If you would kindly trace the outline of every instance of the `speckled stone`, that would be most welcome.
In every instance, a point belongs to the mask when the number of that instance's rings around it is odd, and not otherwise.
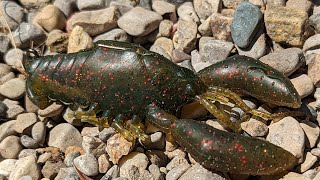
[[[262,14],[259,8],[256,6],[248,2],[242,2],[237,8],[234,15],[233,20],[231,27],[231,35],[234,42],[238,47],[242,48],[246,48],[251,42],[253,37],[254,37],[258,30],[261,24]]]

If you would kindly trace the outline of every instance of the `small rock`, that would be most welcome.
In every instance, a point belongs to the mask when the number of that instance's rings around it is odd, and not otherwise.
[[[319,75],[320,69],[320,54],[318,55],[316,55],[314,59],[308,64],[308,73],[307,73],[309,77],[310,77],[313,82],[314,86],[318,88],[319,86],[320,88],[320,73]]]
[[[67,23],[67,31],[70,32],[73,28],[77,26],[81,26],[84,30],[86,32],[91,36],[94,36],[105,32],[116,27],[119,14],[119,12],[117,8],[113,7],[109,7],[109,8],[98,10],[86,11],[82,11],[75,14],[71,16]]]
[[[305,63],[304,62],[303,52],[298,48],[289,48],[287,49],[286,49],[268,54],[260,58],[260,61],[274,68],[282,73],[286,76],[290,75],[294,72]]]
[[[50,2],[50,0],[19,0],[19,1],[25,8],[30,9],[39,9],[49,4]]]
[[[41,175],[40,172],[40,168],[37,163],[36,158],[37,157],[32,156],[28,156],[23,158],[22,158],[17,161],[14,168],[9,177],[10,180],[19,180],[20,177],[27,175],[32,177],[32,179],[40,179]]]
[[[50,152],[46,152],[44,153],[40,155],[39,155],[37,163],[44,164],[48,161],[52,159],[52,155],[54,155]]]
[[[58,115],[63,111],[64,107],[62,104],[58,104],[55,102],[53,103],[49,106],[44,109],[39,109],[37,113],[39,115],[43,117],[53,117]]]
[[[134,144],[131,142],[127,141],[124,137],[119,134],[115,134],[115,135],[108,139],[107,144],[106,150],[109,156],[111,161],[115,164],[118,164],[118,162],[122,156],[127,155],[132,149]]]
[[[163,151],[157,150],[149,150],[144,154],[146,154],[148,158],[151,163],[160,167],[166,166],[168,159],[168,158],[164,153]]]
[[[74,164],[77,168],[77,169],[83,173],[88,176],[94,176],[98,174],[98,162],[94,155],[90,154],[86,154],[75,158],[74,160]]]
[[[176,6],[170,3],[162,1],[154,1],[152,4],[152,9],[156,12],[162,16],[166,14],[175,14],[176,12]]]
[[[17,120],[14,126],[15,131],[19,133],[21,133],[26,129],[30,127],[37,122],[38,119],[36,114],[34,113],[22,113],[24,114],[20,114],[17,116]]]
[[[182,63],[186,61],[191,60],[191,56],[188,54],[184,52],[182,51],[184,50],[178,49],[174,49],[172,52],[172,61],[175,63]],[[191,61],[190,62],[191,64]]]
[[[7,113],[6,111],[7,115],[6,117],[9,119],[15,118],[17,115],[23,112],[24,112],[23,106],[22,108],[20,105],[17,104],[20,102],[16,101],[12,101],[8,99],[5,99],[4,101],[3,99],[3,103],[8,107]],[[14,103],[11,102],[16,102]]]
[[[105,154],[105,149],[106,145],[98,138],[87,136],[83,136],[82,146],[86,153],[96,155],[94,156],[98,157],[103,154]]]
[[[231,28],[231,32],[232,38],[234,42],[237,46],[241,48],[245,48],[248,47],[252,40],[254,36],[255,36],[259,29],[261,24],[262,14],[259,8],[256,6],[248,2],[243,2],[238,6],[235,12],[232,23]]]
[[[27,135],[22,135],[20,139],[21,139],[21,144],[25,147],[29,149],[34,149],[38,147],[38,145],[36,141],[32,138]]]
[[[311,27],[313,27],[315,31],[315,32],[319,34],[320,32],[320,13],[316,14],[314,14],[309,17],[309,19]]]
[[[4,61],[7,65],[12,66],[15,68],[17,67],[21,67],[22,63],[22,61],[24,57],[23,53],[25,53],[22,50],[17,48],[18,49],[11,49],[8,51],[6,53],[4,57]]]
[[[57,7],[53,5],[47,5],[37,13],[37,14],[33,19],[33,23],[40,25],[42,28],[49,32],[50,32],[55,29],[60,29],[60,30],[64,29],[64,28],[66,24],[66,19],[62,11]]]
[[[205,20],[204,19],[200,25],[199,25],[198,29],[199,33],[203,36],[209,36],[209,37],[213,36],[211,27],[210,26],[210,22],[212,18],[212,17],[214,14],[218,14],[219,13],[214,13]],[[230,36],[231,38],[231,33]],[[230,28],[229,29],[230,31]]]
[[[243,1],[241,0],[222,0],[224,7],[232,9],[234,9]]]
[[[42,145],[44,144],[46,136],[46,128],[44,123],[42,122],[38,122],[34,124],[31,131],[32,138],[38,143]]]
[[[150,48],[150,51],[156,52],[166,57],[167,56],[169,56],[168,60],[169,59],[171,59],[172,55],[173,47],[173,43],[171,39],[165,37],[162,37],[158,38]],[[157,52],[157,47],[162,48],[165,52],[165,54],[163,54],[159,52]]]
[[[112,40],[117,41],[130,42],[131,40],[131,36],[130,36],[123,30],[118,28],[114,28],[116,29],[113,29],[105,33],[99,35],[95,37],[93,41],[96,42],[100,40]]]
[[[50,51],[50,52],[54,52],[63,53],[67,52],[68,42],[68,34],[63,32],[63,31],[56,29],[52,31],[48,34],[48,37],[46,41],[46,47],[47,45]]]
[[[30,99],[28,95],[25,95],[25,104],[26,112],[31,113],[36,113],[39,109],[39,107],[33,103]]]
[[[98,165],[99,169],[99,173],[106,173],[111,167],[111,163],[108,159],[107,155],[105,154],[101,155],[98,159],[98,163],[99,167]]]
[[[68,107],[63,111],[62,115],[63,119],[69,123],[70,124],[74,126],[83,126],[83,122],[81,122],[81,119],[75,119],[77,118],[73,116],[73,115],[75,111],[71,110],[70,107]],[[79,107],[76,111],[82,111]],[[72,115],[72,116],[70,115],[71,113]]]
[[[236,46],[236,47],[238,51],[239,55],[243,55],[257,59],[258,59],[265,55],[266,53],[267,48],[266,41],[266,37],[264,33],[257,33],[256,35],[258,36],[257,40],[252,42],[254,43],[248,47],[244,49],[242,49]]]
[[[195,10],[192,2],[185,2],[179,6],[177,10],[177,14],[178,14],[180,19],[186,21],[192,21],[198,24],[200,21],[197,14]]]
[[[1,161],[0,164],[0,175],[2,175],[8,177],[14,168],[15,164],[18,161],[15,159],[5,159]]]
[[[105,174],[108,175],[112,178],[110,179],[115,179],[115,178],[119,177],[120,171],[120,169],[118,165],[114,165],[108,170],[109,171]]]
[[[0,153],[2,157],[9,159],[13,159],[17,158],[20,152],[23,148],[20,142],[20,138],[12,135],[7,137],[1,141],[0,146]]]
[[[307,13],[308,15],[310,11],[312,6],[312,2],[311,2],[308,0],[288,0],[286,3],[286,7],[289,8],[294,9],[301,10]]]
[[[312,179],[316,176],[317,172],[315,169],[312,169],[305,171],[302,175],[308,178]]]
[[[319,159],[320,155],[320,148],[315,148],[313,149],[309,152],[313,155],[318,157]]]
[[[48,144],[50,146],[56,147],[64,151],[70,146],[80,146],[81,148],[82,137],[80,133],[76,128],[71,125],[67,123],[61,123],[53,128],[49,133],[49,137]],[[60,135],[63,134],[63,136]]]
[[[286,150],[290,152],[301,161],[303,157],[304,146],[305,140],[305,136],[303,130],[300,125],[298,121],[297,121],[292,117],[286,117],[284,118],[278,122],[270,125],[269,128],[269,134],[268,134],[266,139],[270,142],[276,145],[281,147]]]
[[[126,156],[122,157],[119,162],[120,171],[120,175],[121,177],[125,177],[129,174],[128,171],[129,170],[131,166],[135,166],[140,170],[144,170],[147,168],[149,161],[146,155],[142,153],[135,152],[131,152]]]
[[[319,39],[320,41],[320,34],[316,34],[308,38],[305,42],[303,46],[303,50],[304,52],[310,50],[318,49],[320,46]]]
[[[148,150],[149,149],[153,149],[162,150],[165,148],[165,137],[163,133],[161,132],[157,132],[155,133],[154,133],[150,135],[151,143],[147,145]]]
[[[18,48],[28,48],[31,44],[32,42],[34,46],[36,46],[41,44],[46,41],[46,36],[44,32],[41,28],[36,25],[28,23],[22,22],[13,33],[13,38],[15,43]]]
[[[10,39],[6,34],[2,33],[0,33],[0,54],[1,56],[6,52],[8,51],[10,44]],[[0,21],[1,23],[1,19]]]
[[[58,173],[61,168],[65,168],[67,166],[62,162],[61,161],[55,162],[51,161],[47,161],[41,170],[41,172],[45,178],[52,179],[54,179],[56,177]]]
[[[11,67],[9,65],[2,63],[0,63],[0,76],[1,78],[5,76],[6,75],[11,72]]]
[[[159,25],[159,32],[158,36],[163,37],[170,37],[173,29],[173,23],[171,21],[167,20],[162,20]]]
[[[267,4],[271,6],[271,5],[274,6],[285,6],[286,4],[286,0],[267,0]]]
[[[154,180],[160,180],[164,179],[164,178],[161,173],[160,170],[160,169],[157,165],[151,164],[148,168],[149,171],[152,175]]]
[[[264,16],[267,33],[272,40],[279,43],[283,43],[288,44],[292,46],[301,46],[306,38],[304,30],[307,22],[308,16],[306,12],[300,10],[292,9],[285,7],[276,6],[268,7],[265,12],[265,16]]]
[[[14,128],[16,121],[17,120],[13,120],[5,122],[0,125],[0,142],[7,137],[11,135],[14,135],[18,133],[14,130]]]
[[[105,4],[103,0],[77,0],[77,6],[80,11],[83,10],[90,10],[99,9],[103,8]]]
[[[23,20],[24,16],[24,12],[22,7],[15,2],[13,1],[1,1],[0,4],[0,8],[1,12],[3,12],[1,16],[0,25],[1,32],[8,32],[8,30],[6,26],[6,22],[7,22],[10,29],[11,30],[15,30],[18,26]],[[3,19],[4,17],[5,21]]]
[[[36,150],[34,149],[24,149],[19,153],[18,158],[19,159],[20,159],[31,155],[37,158],[38,156],[38,154]]]
[[[304,172],[308,170],[309,170],[309,168],[313,166],[316,161],[318,160],[316,156],[313,155],[309,152],[307,152],[304,162],[298,167],[299,172],[303,173]]]
[[[150,33],[156,29],[160,23],[162,19],[162,16],[155,12],[144,9],[140,7],[136,7],[131,10],[123,15],[118,21],[118,26],[129,34],[133,36],[144,36]]]
[[[183,157],[181,156],[176,156],[167,164],[166,169],[170,171],[171,170],[177,167],[185,165],[189,165],[188,161]]]
[[[314,91],[314,86],[312,80],[305,74],[303,74],[295,78],[291,79],[291,81],[298,93],[301,98],[307,97],[309,95]]]
[[[301,126],[305,133],[307,138],[306,140],[306,144],[305,144],[307,148],[313,148],[316,144],[317,141],[319,137],[320,131],[319,127],[315,124],[309,121],[302,121],[301,123],[300,121],[300,126]]]
[[[54,180],[80,180],[80,179],[76,171],[73,167],[69,167],[65,168],[62,168],[60,169],[58,174],[55,178]]]
[[[191,62],[193,69],[197,72],[198,72],[203,69],[213,64],[209,62],[202,62],[201,60],[201,56],[197,50],[193,50],[191,53]]]
[[[249,119],[251,120],[241,123],[241,128],[245,131],[250,135],[254,137],[261,136],[265,136],[268,132],[268,126],[262,122],[254,119]]]
[[[68,53],[74,53],[84,49],[87,49],[93,47],[93,41],[91,37],[87,34],[81,26],[75,26],[70,34],[68,46]]]
[[[70,17],[77,9],[76,0],[67,0],[69,1],[61,0],[55,0],[53,3],[53,5],[57,7],[63,12],[66,17]]]
[[[225,180],[225,178],[204,168],[204,167],[197,163],[187,170],[179,179],[182,180],[202,179],[205,180]]]
[[[166,175],[166,179],[168,180],[172,180],[179,179],[183,173],[184,174],[191,166],[190,164],[183,164],[170,170]]]
[[[222,8],[222,4],[221,0],[194,0],[193,2],[195,10],[200,19],[207,19],[211,14],[220,12]]]
[[[213,13],[209,18],[209,20],[210,30],[213,37],[214,38],[218,40],[228,41],[232,41],[231,36],[231,32],[232,18],[230,17],[224,16],[220,14],[216,13]]]
[[[177,30],[173,36],[173,41],[175,49],[182,49],[185,53],[189,53],[194,49],[195,49],[197,34],[197,25],[195,22],[191,21],[189,21],[179,20],[177,24]]]
[[[16,100],[21,98],[24,95],[26,86],[25,85],[25,80],[19,78],[15,78],[6,82],[2,85],[0,87],[0,94],[10,99]],[[12,90],[13,88],[14,90],[14,91]]]
[[[99,133],[99,139],[103,141],[103,142],[107,142],[107,140],[111,137],[116,134],[115,130],[114,129],[110,127],[111,128],[105,128],[101,131]]]
[[[65,163],[67,167],[71,167],[73,166],[73,162],[75,158],[81,155],[79,151],[74,151],[76,152],[71,152],[66,155],[64,160],[64,164]]]
[[[281,180],[299,180],[297,179],[302,180],[310,180],[310,179],[300,174],[293,172],[289,172],[289,173],[285,175],[285,176],[280,179]]]
[[[219,62],[227,58],[231,52],[231,51],[233,47],[233,43],[219,40],[215,40],[214,38],[210,37],[201,37],[199,43],[199,52],[201,56],[201,61],[206,62],[213,63],[211,64]]]
[[[81,130],[81,135],[84,136],[94,137],[98,137],[99,135],[99,127],[95,126],[93,127],[83,127],[82,132]]]

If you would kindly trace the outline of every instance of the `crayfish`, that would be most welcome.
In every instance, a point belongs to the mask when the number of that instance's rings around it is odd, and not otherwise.
[[[254,59],[243,56],[234,56],[214,65],[208,67],[197,73],[177,65],[159,54],[149,51],[138,45],[129,43],[112,41],[98,41],[93,48],[72,54],[63,54],[39,57],[35,52],[29,51],[34,57],[23,62],[27,75],[26,87],[27,93],[31,100],[41,108],[47,107],[53,99],[68,104],[72,104],[82,107],[89,107],[87,111],[77,112],[73,115],[86,122],[103,127],[112,127],[127,139],[132,141],[138,138],[144,142],[148,137],[141,128],[141,121],[145,119],[163,131],[172,134],[175,140],[197,161],[206,167],[228,172],[244,174],[271,174],[286,170],[295,165],[296,159],[291,153],[273,144],[256,138],[246,137],[233,133],[218,130],[208,125],[189,119],[179,119],[175,117],[183,105],[191,102],[198,101],[211,113],[234,131],[238,132],[240,128],[240,123],[231,122],[228,114],[216,107],[213,101],[222,101],[231,100],[247,114],[251,114],[267,119],[271,119],[281,116],[281,114],[269,114],[252,109],[245,105],[239,95],[230,90],[234,89],[273,104],[298,108],[301,103],[300,97],[290,81],[279,72],[268,66]],[[127,119],[131,119],[130,123],[126,123]]]

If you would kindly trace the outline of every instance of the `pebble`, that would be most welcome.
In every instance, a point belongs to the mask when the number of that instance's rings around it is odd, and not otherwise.
[[[315,169],[310,169],[301,174],[304,176],[308,178],[312,179],[316,176],[317,172]]]
[[[20,142],[20,138],[16,136],[11,135],[3,139],[0,144],[0,155],[4,158],[10,159],[14,159],[17,158],[20,152],[23,148]]]
[[[285,76],[289,76],[290,75],[294,72],[305,63],[302,50],[298,48],[289,48],[283,50],[274,52],[266,55],[260,58],[259,60],[264,63],[267,64],[272,67],[284,74]]]
[[[306,155],[304,162],[298,167],[299,172],[303,173],[304,172],[308,170],[314,165],[317,160],[318,160],[316,156],[313,155],[309,152],[307,152]]]
[[[303,98],[309,96],[314,90],[314,86],[312,80],[305,74],[303,74],[299,76],[292,79],[291,80],[291,81],[298,93],[301,98]]]
[[[226,7],[231,9],[235,9],[242,1],[243,0],[222,0],[222,2],[225,8]]]
[[[53,3],[53,5],[57,7],[63,12],[66,17],[70,17],[77,9],[77,5],[76,4],[77,0],[67,0],[69,1],[61,0],[55,0]]]
[[[185,157],[180,156],[176,156],[167,164],[166,169],[170,171],[175,168],[181,166],[185,165],[189,165],[189,164]]]
[[[206,20],[211,14],[220,12],[222,8],[222,4],[221,0],[194,0],[193,2],[195,10],[200,19]]]
[[[162,16],[159,14],[155,12],[144,9],[140,7],[135,7],[125,14],[119,18],[118,22],[118,26],[129,34],[133,36],[144,36],[150,33],[156,29],[159,25],[162,20]]]
[[[77,0],[77,6],[80,11],[83,10],[89,10],[100,9],[104,8],[105,4],[103,0]]]
[[[94,176],[98,174],[98,162],[94,155],[90,154],[87,154],[79,156],[74,159],[74,164],[78,170],[85,174],[85,175],[90,176]]]
[[[6,75],[11,72],[11,67],[6,64],[2,63],[0,63],[0,76],[1,78],[5,76]]]
[[[262,122],[255,119],[249,119],[251,120],[241,123],[241,128],[245,131],[251,136],[255,137],[260,136],[265,136],[268,132],[268,126]]]
[[[41,175],[40,170],[40,168],[37,163],[36,157],[35,157],[31,155],[20,159],[17,161],[13,170],[10,174],[9,179],[12,180],[19,180],[20,177],[27,175],[32,177],[32,179],[40,179]]]
[[[229,41],[231,42],[232,40],[231,36],[231,32],[232,18],[230,17],[224,16],[218,13],[213,13],[209,18],[209,32],[210,30],[213,37],[214,38],[218,40]],[[200,26],[199,27],[200,29]]]
[[[180,19],[186,21],[192,21],[198,24],[200,21],[200,20],[195,10],[192,2],[185,2],[179,6],[177,10],[177,13]]]
[[[247,48],[258,31],[261,24],[262,14],[259,8],[256,6],[248,2],[244,2],[237,6],[235,13],[234,14],[234,15],[231,27],[231,35],[234,42],[237,46],[241,48]]]
[[[161,37],[170,37],[172,33],[173,27],[173,23],[171,21],[167,20],[162,20],[159,25],[159,31],[158,36]]]
[[[11,120],[6,122],[5,122],[1,124],[0,125],[0,142],[7,137],[11,135],[16,135],[17,132],[14,129],[14,125],[15,127],[16,120]]]
[[[320,39],[320,34],[316,34],[312,36],[307,39],[306,40],[303,46],[303,50],[305,53],[305,51],[317,49],[320,45],[319,41]]]
[[[106,144],[105,144],[98,138],[87,136],[83,136],[82,146],[85,152],[91,154],[96,155],[94,156],[98,157],[103,154],[105,154],[105,150]]]
[[[93,127],[89,126],[91,127],[83,127],[82,132],[81,130],[81,135],[84,136],[94,137],[98,137],[99,135],[99,127],[95,126]]]
[[[225,178],[204,168],[204,167],[197,163],[194,165],[185,172],[179,179],[182,180],[188,180],[199,179],[208,180],[225,180]]]
[[[76,128],[71,125],[67,123],[61,123],[54,127],[49,133],[48,145],[51,146],[56,147],[64,151],[69,147],[72,146],[77,146],[81,147],[82,137],[80,133]]]
[[[24,100],[25,104],[24,105],[26,109],[26,112],[31,113],[36,113],[39,109],[39,107],[34,104],[26,94]]]
[[[38,122],[34,124],[31,130],[31,133],[32,137],[38,144],[43,145],[45,143],[46,135],[46,128],[44,122]]]
[[[20,159],[31,155],[35,157],[38,157],[38,154],[36,150],[34,149],[25,149],[21,150],[21,151],[18,156],[18,159]]]
[[[98,161],[99,173],[105,173],[110,169],[112,164],[111,163],[108,159],[107,155],[105,154],[101,154],[103,155],[99,156]]]
[[[0,87],[0,94],[10,99],[15,100],[19,99],[24,95],[26,86],[25,85],[25,80],[19,78],[15,78],[6,82],[2,85]],[[14,91],[12,90],[13,88],[14,90]]]
[[[122,157],[119,162],[120,172],[120,176],[123,177],[127,177],[129,173],[130,169],[132,166],[136,166],[139,170],[144,170],[147,168],[149,161],[146,155],[142,153],[136,152],[131,152],[126,156]]]
[[[108,139],[107,141],[107,145],[106,150],[109,156],[111,161],[115,164],[118,164],[119,160],[124,156],[129,154],[129,151],[130,153],[132,149],[134,144],[131,142],[127,141],[124,137],[119,134],[115,134],[115,135]]]
[[[22,22],[14,32],[13,30],[13,38],[15,43],[18,48],[28,48],[31,44],[32,42],[34,46],[36,46],[42,44],[46,39],[47,38],[46,35],[42,29],[36,25],[29,23]]]
[[[33,19],[33,23],[40,25],[42,28],[49,32],[50,32],[55,29],[60,29],[60,30],[64,29],[64,28],[66,24],[66,19],[62,11],[57,7],[53,5],[47,5],[37,13],[37,14]]]
[[[309,17],[310,25],[314,28],[315,32],[319,34],[320,32],[320,13],[318,14],[314,14]]]
[[[115,130],[113,128],[109,127],[110,128],[105,128],[101,131],[100,131],[98,136],[100,137],[98,138],[104,142],[108,142],[106,141],[111,137],[116,134]]]
[[[164,178],[161,173],[160,170],[160,168],[156,165],[153,164],[149,165],[148,169],[151,174],[153,175],[153,179],[156,180],[160,180],[164,179]]]
[[[195,22],[191,21],[179,20],[177,24],[177,31],[174,33],[173,38],[172,38],[175,49],[182,49],[185,53],[189,53],[194,49],[195,49],[197,34],[197,25]]]
[[[0,164],[0,175],[2,175],[8,177],[14,168],[15,164],[18,161],[15,159],[5,159],[1,161]]]
[[[176,12],[176,6],[170,3],[162,1],[154,1],[152,4],[152,9],[156,12],[162,16],[166,14],[175,14]]]
[[[58,173],[58,174],[55,178],[54,180],[80,180],[80,179],[76,171],[73,167],[69,167],[65,168],[61,168]]]
[[[312,7],[312,2],[311,2],[308,0],[288,0],[286,3],[286,7],[289,8],[294,9],[301,10],[307,13],[308,15]]]
[[[76,13],[69,18],[67,22],[67,31],[70,32],[73,28],[77,26],[81,26],[84,30],[86,32],[91,36],[95,36],[97,35],[105,32],[116,27],[117,25],[117,21],[120,14],[118,9],[114,7],[109,7],[109,8],[97,10],[88,11],[84,11]]]
[[[307,138],[306,137],[306,142],[305,144],[307,148],[314,148],[319,137],[320,131],[319,127],[317,125],[310,121],[302,121],[301,123],[300,121],[300,126],[301,126],[305,133]]]
[[[68,153],[65,157],[64,162],[67,167],[71,167],[73,166],[73,162],[75,158],[81,155],[79,151],[76,151]]]
[[[266,138],[268,141],[276,145],[281,147],[286,150],[292,153],[301,163],[301,161],[303,157],[305,138],[304,132],[299,123],[299,122],[292,117],[285,117],[280,121],[269,126],[269,133]]]
[[[167,155],[162,151],[158,150],[147,150],[146,153],[145,153],[149,160],[151,164],[158,165],[156,166],[162,167],[166,166],[168,159]]]
[[[52,157],[53,154],[50,152],[46,152],[44,153],[39,155],[37,163],[41,164],[45,164],[47,161],[51,161]]]
[[[24,14],[23,7],[20,6],[20,5],[13,1],[1,1],[0,4],[0,8],[1,12],[6,12],[1,14],[3,14],[3,15],[0,21],[0,29],[6,29],[4,30],[8,31],[5,21],[3,20],[3,16],[4,18],[8,24],[10,30],[14,30],[18,27],[21,22],[23,22]]]
[[[164,37],[159,37],[161,38],[157,38],[153,45],[150,47],[150,51],[156,52],[160,54],[169,59],[171,59],[172,55],[172,53],[174,46],[173,48],[173,43],[171,39]],[[158,51],[159,48],[163,49],[164,52],[162,53]]]
[[[1,58],[8,50],[10,45],[10,41],[9,37],[5,34],[4,33],[0,33],[0,52]],[[1,19],[0,21],[1,23]]]
[[[85,32],[83,28],[80,26],[75,26],[72,30],[69,36],[68,49],[68,53],[75,53],[81,50],[93,47],[93,41],[92,39],[87,32]]]
[[[145,146],[149,149],[159,150],[163,150],[165,147],[165,135],[161,132],[158,132],[154,133],[150,135],[151,143]]]
[[[169,180],[174,180],[179,179],[181,175],[187,171],[191,166],[190,164],[181,164],[183,165],[174,168],[169,171],[166,175],[166,179]]]
[[[243,55],[254,58],[254,59],[258,59],[265,55],[267,51],[266,36],[264,33],[259,33],[259,32],[255,35],[258,36],[257,41],[253,40],[253,44],[252,44],[248,47],[244,49],[242,49],[237,46],[236,47],[238,51],[239,55]]]
[[[62,104],[58,104],[55,102],[53,103],[44,109],[39,109],[37,113],[39,115],[43,117],[53,117],[58,115],[63,111],[64,107]]]
[[[75,111],[71,110],[70,107],[68,107],[62,112],[62,116],[65,121],[74,126],[83,126],[83,122],[81,122],[81,119],[77,119],[73,116],[70,116],[70,114],[74,114]],[[77,111],[81,111],[80,107],[79,109],[78,107]]]
[[[292,46],[301,46],[306,38],[304,34],[305,25],[307,22],[308,16],[306,12],[300,10],[292,9],[285,7],[275,6],[277,7],[268,8],[265,12],[265,16],[264,16],[267,33],[272,40],[279,43],[283,43],[288,44]]]
[[[297,179],[302,180],[310,180],[310,179],[300,174],[293,172],[289,172],[289,173],[282,177],[281,180],[299,180]]]
[[[208,62],[212,64],[219,62],[225,59],[230,55],[231,51],[234,48],[233,43],[219,40],[215,40],[214,38],[210,37],[201,37],[199,43],[199,52],[201,56],[201,61],[206,62]]]
[[[285,6],[286,4],[286,0],[267,0],[267,4],[271,6]]]
[[[4,57],[4,61],[7,65],[12,66],[15,68],[17,67],[21,67],[22,63],[22,61],[24,57],[23,53],[25,53],[22,50],[17,48],[18,49],[11,49],[6,52]]]
[[[6,100],[3,100],[3,102],[8,108],[7,113],[6,111],[7,116],[5,116],[9,119],[12,119],[16,117],[17,115],[22,113],[23,112],[24,112],[23,106],[22,108],[20,105],[17,104],[20,103],[16,101],[12,101],[8,99],[4,99]],[[14,102],[16,103],[11,103]]]
[[[38,143],[32,138],[27,135],[22,135],[20,138],[21,144],[25,147],[29,149],[34,149],[38,147]]]
[[[308,73],[307,73],[308,75],[311,79],[315,87],[320,87],[319,85],[320,81],[320,76],[318,72],[320,71],[320,55],[316,55],[314,59],[308,64]]]
[[[114,165],[107,171],[106,175],[108,175],[112,178],[110,179],[114,179],[118,177],[119,177],[120,171],[120,169],[118,165]]]
[[[96,42],[100,40],[110,40],[126,42],[131,42],[131,38],[132,39],[130,35],[129,35],[123,30],[119,28],[114,28],[116,29],[113,29],[105,33],[103,33],[97,36],[92,40],[95,42]]]
[[[51,53],[52,52],[63,53],[67,52],[68,42],[69,37],[67,33],[65,33],[62,31],[58,29],[54,29],[56,30],[52,30],[48,35],[48,37],[46,41],[46,47],[47,45]]]
[[[50,179],[54,179],[57,175],[58,173],[61,168],[65,168],[67,166],[62,162],[61,161],[55,162],[51,161],[47,161],[44,165],[41,171],[42,175],[46,178]]]
[[[14,130],[19,133],[23,133],[23,131],[30,127],[37,122],[38,119],[36,114],[34,113],[22,113],[24,114],[19,114],[16,119],[16,122],[14,126]]]
[[[191,64],[191,56],[188,54],[184,52],[182,51],[184,50],[178,49],[174,49],[172,52],[172,61],[175,63],[182,63],[188,61],[190,61],[190,66]],[[192,66],[188,67],[186,68],[188,68],[192,70]]]

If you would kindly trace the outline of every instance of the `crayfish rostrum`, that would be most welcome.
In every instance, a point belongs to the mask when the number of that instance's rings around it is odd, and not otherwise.
[[[182,106],[193,101],[198,101],[215,116],[234,131],[239,131],[240,123],[231,123],[229,115],[215,106],[211,101],[221,101],[227,99],[233,100],[237,106],[244,110],[246,114],[256,115],[266,119],[276,118],[278,114],[268,114],[250,108],[243,103],[241,98],[231,90],[235,89],[270,103],[296,108],[300,106],[300,97],[290,81],[280,73],[272,68],[254,59],[243,56],[234,56],[202,70],[198,74],[177,65],[157,53],[151,52],[138,45],[123,42],[109,41],[98,41],[93,48],[72,54],[64,54],[39,57],[36,53],[29,51],[29,56],[32,52],[34,57],[23,62],[27,75],[27,94],[33,102],[41,108],[47,107],[53,99],[68,104],[74,104],[80,107],[90,107],[87,111],[74,113],[76,117],[90,123],[104,127],[112,126],[128,140],[133,140],[137,138],[145,141],[148,137],[139,126],[144,118],[167,133],[171,133],[176,141],[190,153],[192,157],[206,167],[228,172],[246,174],[271,174],[288,169],[295,165],[296,159],[292,154],[281,148],[268,142],[255,138],[245,137],[235,133],[221,131],[203,123],[188,119],[179,119],[175,117]],[[126,123],[127,118],[131,118],[131,123]],[[101,116],[97,116],[100,111]]]

